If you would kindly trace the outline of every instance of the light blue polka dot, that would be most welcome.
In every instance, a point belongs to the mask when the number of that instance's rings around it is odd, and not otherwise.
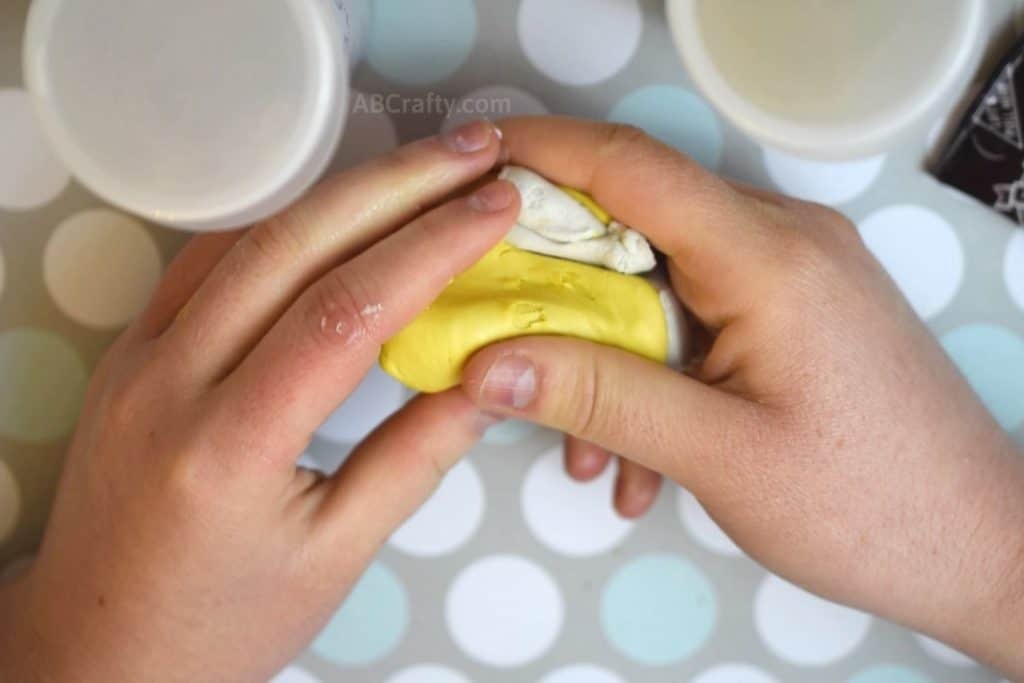
[[[313,650],[323,658],[342,665],[365,665],[385,657],[399,644],[406,630],[409,619],[407,594],[398,577],[388,567],[376,562],[366,572],[337,613],[313,643]]]
[[[488,429],[483,439],[484,443],[495,445],[509,445],[517,443],[528,438],[539,431],[539,427],[532,423],[519,420],[507,420]]]
[[[425,84],[444,80],[459,68],[471,52],[477,36],[477,17],[474,0],[374,0],[372,21],[369,39],[368,60],[373,68],[390,79],[406,84]]]
[[[689,155],[704,167],[717,170],[721,159],[723,135],[717,115],[701,97],[685,89],[673,86],[657,85],[641,88],[628,95],[615,106],[608,117],[610,121],[634,125],[643,129],[651,135]]]
[[[959,328],[945,335],[942,339],[943,346],[967,378],[986,406],[1004,429],[1014,430],[1024,422],[1024,339],[1004,328],[985,324],[974,324]]]
[[[714,589],[706,577],[692,564],[678,557],[667,555],[651,555],[641,557],[622,567],[606,585],[602,602],[602,622],[606,633],[613,645],[628,657],[647,665],[668,665],[685,659],[699,650],[707,641],[715,626],[717,611]]]
[[[88,379],[88,373],[77,351],[64,338],[44,331],[22,328],[0,332],[0,435],[17,441],[40,443],[58,440],[72,430],[77,420]]]
[[[930,678],[914,670],[899,666],[877,666],[863,671],[851,677],[847,683],[932,683]]]

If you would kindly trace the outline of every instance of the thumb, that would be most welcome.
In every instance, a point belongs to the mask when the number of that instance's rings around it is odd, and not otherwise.
[[[704,470],[700,463],[714,464],[740,444],[748,446],[761,410],[754,403],[699,382],[662,365],[615,348],[566,337],[521,337],[479,351],[464,368],[463,390],[482,410],[537,422],[601,446],[691,487]]]

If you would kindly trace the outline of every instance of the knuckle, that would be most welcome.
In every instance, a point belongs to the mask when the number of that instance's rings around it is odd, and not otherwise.
[[[380,307],[367,293],[372,290],[364,279],[344,268],[330,272],[312,291],[308,308],[309,327],[318,343],[336,346],[339,341],[348,344],[374,338],[375,330],[372,323]]]
[[[608,125],[604,147],[608,150],[613,151],[633,150],[645,148],[652,144],[653,140],[644,130],[634,125],[621,123],[613,123]]]
[[[575,391],[564,395],[574,397],[573,401],[575,408],[570,411],[570,433],[585,438],[593,434],[599,426],[602,410],[602,391],[598,366],[596,359],[590,358],[577,373]]]
[[[107,418],[111,424],[122,426],[134,424],[139,416],[152,400],[152,393],[148,379],[143,373],[135,372],[114,381],[108,386],[106,400],[107,405],[106,410]]]
[[[305,236],[310,233],[309,226],[310,220],[305,211],[296,206],[265,220],[248,232],[242,240],[242,244],[256,252],[259,258],[273,262],[283,259],[291,258],[302,253],[306,246]]]

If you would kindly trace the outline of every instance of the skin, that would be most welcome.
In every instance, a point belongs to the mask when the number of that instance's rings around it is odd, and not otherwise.
[[[719,525],[751,556],[773,571],[827,598],[881,615],[946,642],[1022,681],[1024,674],[1024,457],[986,410],[844,217],[829,209],[727,182],[631,127],[553,119],[515,119],[502,124],[511,159],[557,182],[586,190],[619,219],[646,234],[667,257],[673,289],[710,334],[710,346],[688,376],[611,348],[563,338],[522,338],[479,351],[464,371],[463,390],[482,409],[539,422],[568,433],[567,470],[581,480],[598,475],[614,452],[622,456],[615,503],[624,514],[640,514],[655,499],[662,474],[692,491]]]
[[[360,445],[336,477],[322,478],[294,465],[316,430],[376,362],[380,344],[422,311],[454,275],[470,266],[503,237],[519,213],[519,195],[508,182],[489,183],[471,197],[442,201],[454,191],[490,172],[500,157],[500,141],[492,124],[477,122],[449,137],[416,143],[374,163],[330,180],[289,211],[244,233],[198,237],[178,256],[146,312],[116,343],[92,380],[83,417],[71,446],[53,514],[35,565],[25,576],[0,590],[0,680],[28,682],[265,682],[296,656],[324,625],[390,533],[430,495],[444,474],[495,419],[483,414],[458,391],[417,398]]]
[[[0,589],[0,679],[27,682],[263,682],[301,651],[326,622],[390,533],[428,497],[446,472],[500,414],[533,419],[570,433],[566,467],[580,479],[595,476],[621,453],[615,505],[626,515],[640,515],[653,501],[664,475],[689,488],[744,550],[774,571],[827,597],[878,613],[952,644],[1020,679],[1024,674],[1019,644],[1024,638],[1024,463],[843,218],[827,209],[727,183],[632,128],[550,118],[509,120],[502,125],[504,144],[485,122],[444,140],[427,140],[329,181],[291,210],[246,232],[197,238],[175,261],[147,311],[116,343],[92,383],[39,558],[29,573]],[[337,475],[326,480],[294,466],[313,433],[373,364],[381,342],[415,317],[444,286],[503,237],[518,213],[518,198],[506,183],[489,183],[474,200],[446,198],[509,158],[562,183],[587,190],[614,214],[647,234],[669,258],[673,287],[709,332],[710,345],[690,377],[608,348],[566,339],[529,338],[482,350],[466,367],[463,388],[417,399],[367,439]]]

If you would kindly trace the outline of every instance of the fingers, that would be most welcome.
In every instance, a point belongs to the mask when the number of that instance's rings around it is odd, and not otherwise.
[[[661,475],[626,459],[618,458],[619,463],[615,486],[614,501],[615,507],[624,518],[635,518],[646,514],[656,499],[662,480]],[[567,473],[575,480],[583,482],[591,481],[602,474],[614,457],[605,449],[593,443],[568,435],[565,437],[564,462]]]
[[[511,163],[525,165],[562,184],[586,190],[617,219],[644,233],[676,266],[673,280],[682,298],[703,321],[718,326],[750,306],[756,292],[750,283],[763,280],[760,272],[771,264],[770,254],[781,247],[765,219],[765,212],[782,210],[730,185],[677,151],[628,126],[553,117],[529,117],[504,120],[501,124]]]
[[[463,376],[463,391],[483,410],[538,422],[613,451],[649,469],[666,474],[699,492],[702,473],[720,467],[735,448],[746,448],[754,440],[763,416],[758,405],[700,383],[668,368],[617,349],[567,338],[547,337],[526,337],[498,344],[478,352],[466,366]]]
[[[617,477],[614,491],[614,505],[619,514],[628,519],[638,518],[646,514],[654,503],[660,490],[662,481],[661,475],[643,466],[624,458],[620,458]]]
[[[331,178],[282,214],[256,226],[227,253],[190,301],[188,315],[175,322],[165,336],[165,345],[172,348],[203,349],[188,356],[188,368],[196,382],[215,382],[232,370],[304,289],[330,269],[357,254],[459,188],[491,170],[498,157],[501,142],[492,124],[479,120],[448,135],[417,142],[369,164]]]
[[[206,234],[191,239],[174,259],[165,273],[163,279],[140,318],[139,323],[142,334],[148,338],[158,336],[169,326],[220,261],[244,234],[244,229],[227,232]]]
[[[390,535],[429,498],[450,468],[479,441],[485,430],[495,420],[484,415],[457,389],[439,394],[418,396],[370,436],[356,450],[335,477],[327,482],[328,490],[320,511],[318,529],[330,552],[336,555],[353,555],[367,561]]]
[[[584,482],[592,480],[601,475],[611,461],[612,456],[607,450],[593,443],[569,435],[565,436],[564,456],[564,463],[567,474],[578,481]]]
[[[512,184],[498,180],[477,191],[472,197],[458,199],[435,209],[328,274],[303,293],[234,373],[216,388],[218,393],[246,405],[247,416],[255,424],[274,425],[267,431],[275,457],[290,458],[354,388],[377,359],[381,344],[408,324],[438,296],[454,277],[474,264],[508,232],[519,213],[519,196]]]

